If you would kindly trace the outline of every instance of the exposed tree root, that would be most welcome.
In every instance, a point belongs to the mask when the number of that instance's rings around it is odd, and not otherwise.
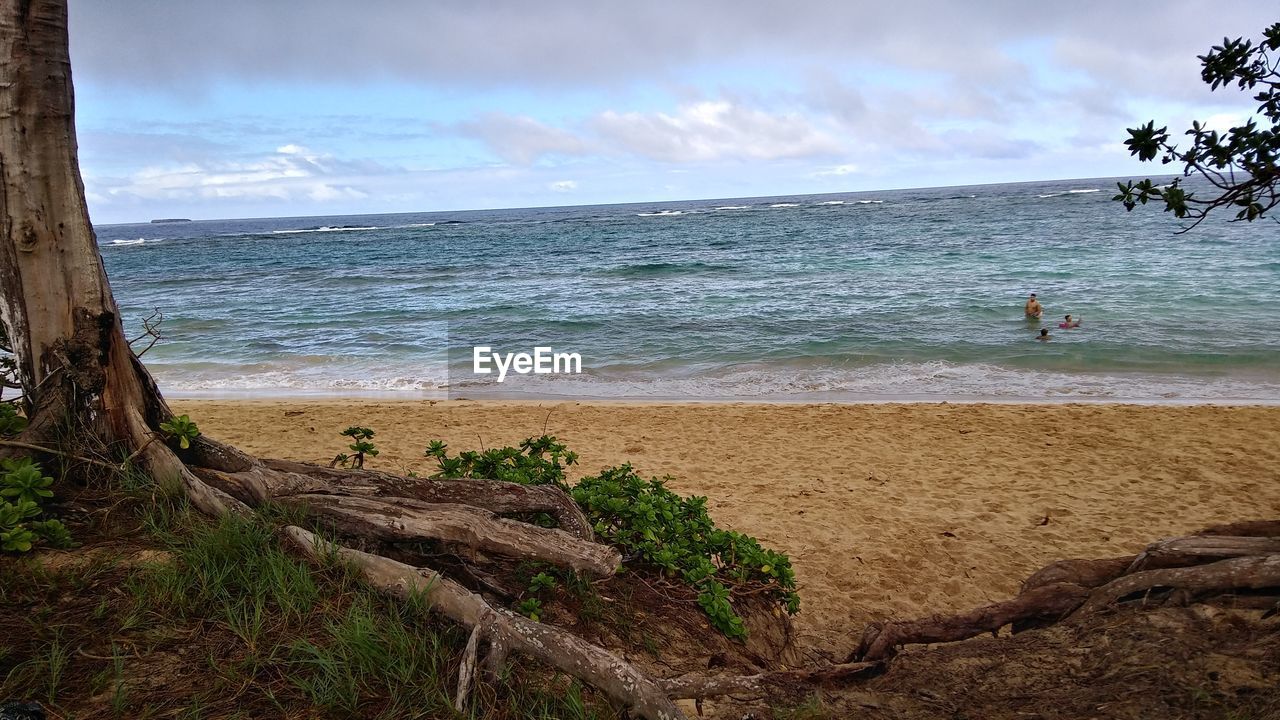
[[[309,493],[276,499],[284,505],[297,507],[331,522],[341,534],[362,536],[392,542],[423,540],[438,540],[512,557],[547,562],[599,577],[612,575],[622,563],[621,553],[610,546],[583,540],[563,532],[496,517],[485,510],[461,504],[433,504],[407,498],[364,498]]]
[[[908,644],[949,642],[967,639],[983,633],[994,632],[1011,623],[1042,619],[1055,621],[1064,617],[1080,605],[1089,595],[1089,588],[1069,583],[1054,583],[1029,590],[1010,600],[980,607],[957,615],[932,617],[904,622],[892,622],[868,627],[850,660],[876,661],[890,655],[896,646]]]
[[[779,690],[793,689],[798,686],[808,686],[829,684],[870,677],[884,670],[885,664],[878,662],[853,662],[812,670],[797,670],[781,671],[745,676],[714,676],[690,675],[658,681],[658,686],[672,699],[697,699],[727,695],[739,695],[756,697],[775,693]]]
[[[1280,587],[1280,554],[1273,555],[1233,558],[1199,566],[1142,571],[1123,577],[1095,590],[1073,615],[1083,615],[1096,612],[1128,596],[1157,588],[1168,588],[1199,592]]]
[[[436,611],[469,628],[480,628],[483,635],[503,647],[519,652],[558,669],[595,687],[616,703],[640,717],[652,720],[673,720],[684,717],[660,687],[628,662],[559,628],[535,622],[504,609],[492,607],[479,596],[433,571],[408,565],[388,558],[334,545],[301,528],[290,526],[284,529],[285,535],[299,551],[316,560],[334,556],[355,566],[372,586],[402,599],[413,593],[423,593]]]
[[[1162,540],[1152,544],[1137,556],[1092,560],[1063,560],[1050,564],[1028,577],[1018,597],[954,615],[873,624],[866,628],[857,649],[848,660],[877,660],[890,656],[899,645],[959,641],[1011,625],[1014,632],[1095,613],[1137,594],[1161,588],[1180,592],[1173,598],[1186,603],[1198,593],[1218,594],[1238,590],[1280,589],[1280,521],[1252,521],[1210,528],[1192,536]],[[1258,605],[1245,597],[1241,602]],[[1258,601],[1264,606],[1269,597]]]

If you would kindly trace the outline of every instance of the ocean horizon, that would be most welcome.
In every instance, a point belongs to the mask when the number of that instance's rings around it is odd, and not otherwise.
[[[1215,217],[1183,235],[1177,220],[1151,206],[1129,213],[1111,199],[1116,179],[1103,178],[972,186],[587,206],[102,225],[95,229],[128,336],[138,336],[141,319],[160,309],[164,339],[143,357],[166,394],[175,397],[258,397],[327,396],[835,402],[940,400],[944,401],[1280,403],[1280,228],[1274,222],[1230,223]],[[476,345],[512,353],[540,347],[581,355],[581,374],[482,376],[471,372]],[[1046,311],[1042,322],[1027,322],[1021,306],[1036,291]],[[1067,313],[1084,319],[1079,329],[1057,327]],[[1043,326],[1052,340],[1034,339]]]

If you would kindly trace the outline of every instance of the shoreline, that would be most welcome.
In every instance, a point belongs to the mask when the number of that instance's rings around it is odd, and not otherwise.
[[[928,403],[702,403],[466,400],[290,399],[257,398],[250,400],[172,400],[174,411],[191,415],[203,432],[255,454],[325,464],[347,444],[339,432],[350,424],[372,427],[381,454],[367,463],[372,469],[429,474],[435,466],[421,454],[429,441],[441,438],[452,451],[512,445],[544,433],[558,436],[581,460],[569,470],[570,481],[628,461],[645,477],[671,476],[670,487],[681,494],[708,496],[711,515],[721,526],[749,533],[793,558],[803,603],[795,624],[802,646],[850,650],[867,621],[962,610],[1016,594],[1021,580],[1050,561],[1073,557],[1110,557],[1137,552],[1149,542],[1219,523],[1280,515],[1280,407],[1207,405]]]
[[[867,394],[815,393],[811,395],[745,396],[603,396],[510,392],[461,394],[457,397],[410,391],[342,390],[317,390],[173,391],[164,392],[167,399],[176,401],[205,402],[389,402],[574,403],[632,405],[789,405],[1033,405],[1109,405],[1155,407],[1169,406],[1180,407],[1280,407],[1280,398],[1254,398],[1232,397],[1217,398],[1187,397],[1117,398],[1077,396],[1049,397],[1025,396],[919,394]]]

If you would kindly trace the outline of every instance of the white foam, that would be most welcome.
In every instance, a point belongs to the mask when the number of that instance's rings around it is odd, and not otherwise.
[[[273,230],[272,234],[297,234],[306,233],[329,232],[365,231],[382,229],[376,226],[360,227],[337,227],[324,226],[317,228],[286,230]]]
[[[111,241],[111,245],[116,246],[129,246],[140,245],[150,242],[144,238],[139,238],[137,239],[120,239]]]
[[[637,216],[642,217],[651,217],[674,216],[686,214],[682,211],[676,210],[660,210],[662,211],[643,213],[637,213]]]
[[[768,368],[754,367],[695,375],[648,376],[634,373],[609,377],[598,374],[571,376],[522,376],[497,388],[493,383],[458,377],[454,389],[483,390],[562,396],[645,399],[650,398],[708,400],[739,399],[773,400],[806,400],[937,399],[1135,402],[1280,402],[1280,380],[1260,380],[1151,375],[1064,373],[1007,368],[986,364],[961,365],[942,361],[915,363],[885,363],[863,367]]]
[[[722,206],[714,208],[717,210],[738,210],[749,209],[750,206]]]
[[[1100,188],[1088,188],[1086,189],[1072,189],[1064,191],[1037,195],[1038,198],[1047,198],[1056,197],[1064,195],[1085,194],[1100,192]]]
[[[817,203],[817,205],[842,205],[846,204],[846,201],[840,200],[834,200],[830,201],[825,201]]]
[[[772,208],[787,208],[798,207],[801,205],[798,203],[777,203],[769,206]]]

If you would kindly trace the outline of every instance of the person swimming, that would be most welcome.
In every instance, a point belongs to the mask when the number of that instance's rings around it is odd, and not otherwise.
[[[1066,314],[1064,322],[1059,323],[1059,328],[1065,329],[1076,328],[1080,326],[1081,320],[1077,318],[1073,320],[1072,315]]]
[[[1042,317],[1043,309],[1038,301],[1036,293],[1031,293],[1024,307],[1025,314],[1028,320],[1038,320]]]
[[[1039,334],[1036,339],[1040,341],[1047,341],[1051,340],[1051,336],[1050,336],[1047,328],[1042,328]]]

